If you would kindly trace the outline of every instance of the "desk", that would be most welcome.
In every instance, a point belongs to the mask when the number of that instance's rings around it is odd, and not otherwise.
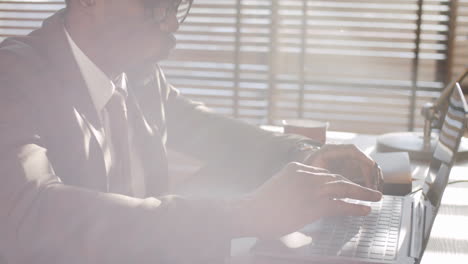
[[[468,263],[468,185],[466,182],[447,186],[442,200],[442,204],[433,227],[430,240],[421,263],[424,264],[436,264],[445,263],[449,264],[464,263]],[[279,261],[270,261],[265,262],[248,257],[248,250],[254,244],[256,240],[251,238],[233,240],[232,255],[234,256],[227,262],[231,264],[286,264],[289,262]],[[351,143],[355,144],[368,154],[374,151],[375,141],[376,137],[369,135],[359,135],[350,133],[332,132],[327,133],[327,141],[336,142]],[[468,161],[459,161],[453,168],[450,177],[450,181],[459,180],[468,180]],[[412,166],[413,174],[416,179],[413,184],[413,188],[419,188],[427,170],[427,163],[412,161]]]

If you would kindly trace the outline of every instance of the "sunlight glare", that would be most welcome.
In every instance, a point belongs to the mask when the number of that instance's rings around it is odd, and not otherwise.
[[[280,239],[288,248],[299,248],[312,243],[312,237],[306,235],[300,232],[295,232],[285,236]]]
[[[434,224],[430,237],[451,239],[464,240],[468,241],[468,225],[467,227],[468,220],[468,216],[441,215],[440,212],[436,219],[436,224]]]

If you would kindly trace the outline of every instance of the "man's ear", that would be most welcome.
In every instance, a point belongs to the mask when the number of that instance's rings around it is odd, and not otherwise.
[[[89,7],[94,6],[96,1],[94,0],[79,0],[79,3],[84,7]]]

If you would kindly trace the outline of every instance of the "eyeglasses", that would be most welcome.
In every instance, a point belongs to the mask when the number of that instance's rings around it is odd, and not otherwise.
[[[187,16],[194,0],[144,0],[144,4],[147,14],[155,23],[159,24],[163,22],[167,19],[169,15],[174,14],[176,15],[177,20],[179,24],[183,23]]]

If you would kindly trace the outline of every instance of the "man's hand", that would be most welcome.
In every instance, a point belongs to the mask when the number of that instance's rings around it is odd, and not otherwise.
[[[239,210],[235,217],[235,221],[239,224],[238,236],[278,237],[297,230],[310,223],[322,217],[344,215],[364,216],[370,212],[370,207],[348,203],[339,199],[348,198],[370,201],[380,201],[382,193],[358,185],[347,180],[342,176],[330,173],[326,170],[297,163],[290,163],[263,185],[236,205]]]
[[[376,163],[354,145],[348,144],[350,145],[326,145],[309,157],[305,163],[311,166],[323,168],[333,173],[339,174],[356,183],[372,189],[382,191],[383,189],[383,183],[382,172]]]

